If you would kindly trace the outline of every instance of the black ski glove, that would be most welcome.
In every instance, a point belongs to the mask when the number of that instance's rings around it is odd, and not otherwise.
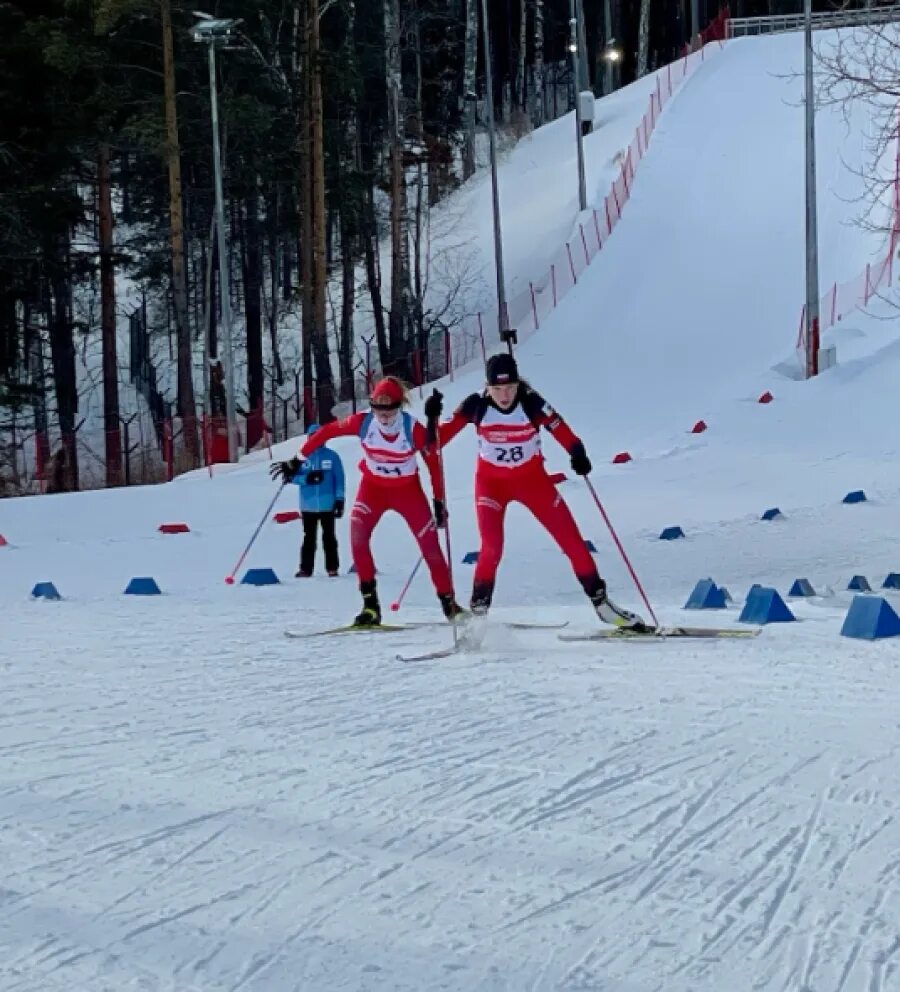
[[[443,500],[435,498],[433,501],[434,517],[437,528],[442,529],[446,528],[447,516],[447,512]]]
[[[592,469],[592,464],[586,453],[585,448],[582,442],[578,439],[570,450],[571,465],[572,469],[577,475],[582,476],[588,475]]]
[[[270,467],[269,472],[272,479],[276,481],[280,478],[286,485],[293,480],[303,463],[301,460],[296,457],[288,461],[275,462]]]
[[[425,418],[432,421],[437,420],[441,417],[443,410],[443,397],[441,393],[435,389],[430,397],[426,401],[424,407]]]
[[[341,498],[342,499],[336,499],[334,505],[333,511],[335,519],[339,519],[343,516],[345,505],[345,500]]]

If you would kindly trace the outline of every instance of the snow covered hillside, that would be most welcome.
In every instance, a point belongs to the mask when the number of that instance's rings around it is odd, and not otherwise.
[[[511,631],[495,621],[481,650],[435,664],[401,665],[394,656],[451,640],[445,629],[288,641],[286,627],[310,632],[348,620],[359,606],[353,576],[296,580],[298,525],[266,527],[247,564],[274,567],[284,582],[262,590],[222,583],[274,493],[261,454],[209,477],[200,472],[167,486],[4,501],[0,506],[0,598],[4,619],[0,643],[0,991],[5,992],[474,992],[895,992],[900,991],[897,643],[840,638],[853,573],[877,582],[900,567],[900,446],[892,420],[900,351],[892,301],[845,319],[832,333],[840,365],[809,384],[786,377],[803,289],[802,123],[799,36],[736,41],[694,73],[662,115],[621,222],[601,254],[544,327],[518,349],[523,370],[581,434],[596,466],[592,478],[662,620],[731,625],[752,582],[786,588],[803,575],[824,595],[791,606],[801,622],[767,627],[755,641],[570,644],[551,631]],[[818,115],[822,284],[848,277],[884,250],[878,237],[851,225],[865,117],[824,110]],[[595,621],[565,563],[531,519],[512,510],[493,618],[569,622],[569,630],[589,630]],[[462,599],[471,579],[461,555],[477,547],[471,493],[474,441],[470,431],[446,449],[455,574]],[[641,605],[585,488],[573,478],[562,485],[618,601]],[[374,538],[383,603],[393,600],[415,561],[411,537],[390,517]],[[711,615],[681,610],[695,581],[708,575],[729,588],[738,603]],[[422,574],[398,618],[432,619],[438,608]],[[128,579],[152,574],[164,596],[123,597]],[[441,386],[452,403],[480,385],[476,369]],[[28,602],[33,583],[55,581],[62,602]],[[184,520],[192,533],[162,537],[158,524]],[[566,470],[567,458],[547,440],[548,466]],[[840,501],[848,490],[864,488],[870,500],[850,507]],[[677,523],[687,539],[660,542],[660,529]],[[348,568],[346,520],[340,527],[343,573]],[[352,465],[356,445],[335,445]],[[776,505],[785,519],[758,519]],[[626,448],[632,463],[610,464]]]

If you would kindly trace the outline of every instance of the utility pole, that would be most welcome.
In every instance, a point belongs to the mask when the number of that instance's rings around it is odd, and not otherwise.
[[[806,378],[810,378],[818,374],[819,327],[819,292],[817,226],[816,169],[815,142],[815,94],[814,89],[811,0],[805,0],[805,128],[806,172],[805,180],[806,194],[806,285],[805,340]]]
[[[577,6],[577,0],[570,0],[570,32],[569,49],[571,56],[571,66],[575,103],[575,116],[579,193],[579,206],[581,211],[587,210],[587,202],[581,110],[581,89],[580,70],[581,60],[579,22]]]
[[[225,218],[217,88],[216,49],[227,45],[233,31],[242,21],[235,19],[217,19],[195,12],[201,19],[193,28],[192,35],[194,42],[208,44],[215,197],[220,299],[225,357],[226,420],[228,437],[228,453],[230,462],[237,461],[234,367],[228,262],[225,235]]]
[[[493,85],[490,38],[487,0],[481,0],[485,73],[486,107],[490,154],[492,189],[496,279],[497,286],[498,326],[501,340],[507,344],[511,353],[513,340],[510,333],[504,271],[502,244],[502,231],[498,179],[493,94]]]

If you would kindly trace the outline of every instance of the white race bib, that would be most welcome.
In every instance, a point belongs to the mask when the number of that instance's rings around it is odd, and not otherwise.
[[[415,476],[418,471],[415,451],[409,439],[402,412],[389,427],[382,427],[374,416],[361,439],[366,467],[375,477],[390,478],[401,478]]]
[[[488,408],[477,429],[479,441],[479,457],[490,464],[503,468],[515,469],[541,455],[541,445],[539,431],[531,422],[519,403],[508,413],[503,413],[492,406]]]

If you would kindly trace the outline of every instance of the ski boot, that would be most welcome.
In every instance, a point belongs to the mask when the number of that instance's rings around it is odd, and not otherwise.
[[[376,590],[376,585],[375,581],[360,583],[360,591],[363,597],[363,610],[354,618],[353,627],[375,627],[381,625],[381,612]]]
[[[312,576],[312,572],[305,570],[301,568],[295,574],[295,578],[308,578]]]
[[[605,582],[598,578],[585,588],[598,617],[603,622],[619,628],[632,630],[636,633],[644,633],[649,631],[650,629],[639,615],[619,607],[608,598]]]
[[[444,614],[447,620],[451,623],[458,623],[464,620],[468,615],[467,611],[457,603],[452,593],[440,594],[439,599]]]
[[[337,577],[340,575],[339,574],[338,570],[328,570],[327,574],[329,578],[330,577]]]
[[[470,610],[474,617],[485,617],[490,609],[494,588],[493,583],[480,583],[476,582],[473,587],[470,603]]]

